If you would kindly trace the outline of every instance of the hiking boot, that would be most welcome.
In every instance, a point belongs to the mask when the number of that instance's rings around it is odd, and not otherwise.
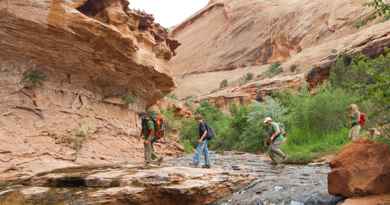
[[[212,167],[209,165],[203,165],[202,168],[209,169]]]
[[[162,157],[161,157],[157,160],[157,164],[160,165],[162,164],[160,163],[162,163],[164,158]]]
[[[197,164],[195,164],[191,162],[190,164],[189,162],[189,166],[193,168],[198,168],[199,165]]]

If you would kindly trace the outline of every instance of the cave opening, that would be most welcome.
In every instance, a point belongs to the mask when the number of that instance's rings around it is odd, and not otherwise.
[[[86,187],[87,185],[85,179],[81,177],[62,177],[64,178],[59,178],[49,182],[49,186],[53,187],[62,188],[75,188]]]
[[[100,0],[86,0],[88,1],[81,6],[76,9],[82,13],[87,16],[94,17],[102,11],[104,10],[105,6],[104,1]]]

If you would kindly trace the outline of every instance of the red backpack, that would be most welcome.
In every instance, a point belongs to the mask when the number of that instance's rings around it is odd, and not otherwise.
[[[359,125],[362,127],[364,127],[366,122],[366,114],[364,113],[360,113],[359,118]]]

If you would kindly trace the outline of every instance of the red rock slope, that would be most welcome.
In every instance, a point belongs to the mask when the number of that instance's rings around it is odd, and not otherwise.
[[[223,92],[218,92],[212,97],[248,94],[248,90],[253,91],[250,85],[239,83],[240,77],[249,72],[253,73],[257,87],[268,90],[280,88],[280,81],[294,81],[289,87],[295,87],[303,82],[308,73],[315,67],[322,67],[327,60],[334,60],[334,56],[338,53],[347,52],[366,51],[370,54],[378,53],[386,46],[390,46],[390,22],[375,25],[379,20],[371,21],[359,29],[355,27],[360,20],[365,20],[372,10],[364,6],[365,0],[322,1],[318,0],[277,0],[273,1],[245,0],[213,0],[205,8],[174,29],[170,34],[183,44],[178,50],[178,54],[172,61],[174,73],[177,77],[178,88],[175,92],[181,98],[192,96],[208,95],[211,91],[218,90],[220,82],[225,79],[229,80],[229,87]],[[263,73],[275,62],[281,62],[284,69],[283,73],[270,81]],[[326,70],[321,72],[314,71],[321,75],[308,80],[314,84],[326,77]],[[327,63],[325,67],[330,67]]]

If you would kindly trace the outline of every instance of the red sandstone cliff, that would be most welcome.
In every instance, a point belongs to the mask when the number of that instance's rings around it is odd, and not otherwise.
[[[124,0],[79,0],[61,1],[15,0],[7,1],[1,0],[0,5],[0,152],[0,181],[19,172],[19,177],[27,176],[32,173],[79,164],[90,164],[111,162],[142,161],[143,151],[142,140],[138,138],[139,129],[137,112],[144,110],[174,88],[175,84],[169,73],[167,62],[175,53],[178,42],[168,37],[166,30],[153,22],[153,16],[128,9],[128,2]],[[169,154],[177,153],[176,143],[168,141],[164,146],[164,153]],[[130,98],[128,107],[124,104],[124,97]]]
[[[390,22],[380,23],[379,18],[368,22],[359,29],[356,24],[366,20],[373,10],[363,5],[368,1],[362,0],[323,1],[319,0],[283,0],[269,1],[247,0],[212,0],[206,7],[178,26],[171,32],[172,36],[181,42],[182,46],[178,48],[178,55],[172,59],[173,71],[177,78],[178,88],[174,91],[179,98],[191,96],[202,96],[199,98],[223,98],[227,100],[233,96],[254,98],[257,90],[264,90],[268,91],[284,88],[297,88],[306,80],[313,86],[327,78],[330,65],[336,58],[337,54],[362,52],[371,55],[375,55],[383,51],[384,47],[390,46]],[[276,76],[269,78],[265,74],[270,65],[277,62],[282,64],[283,72]],[[240,83],[240,77],[249,72],[254,74],[254,79],[245,83]],[[225,79],[229,81],[229,86],[219,91],[219,83]]]

